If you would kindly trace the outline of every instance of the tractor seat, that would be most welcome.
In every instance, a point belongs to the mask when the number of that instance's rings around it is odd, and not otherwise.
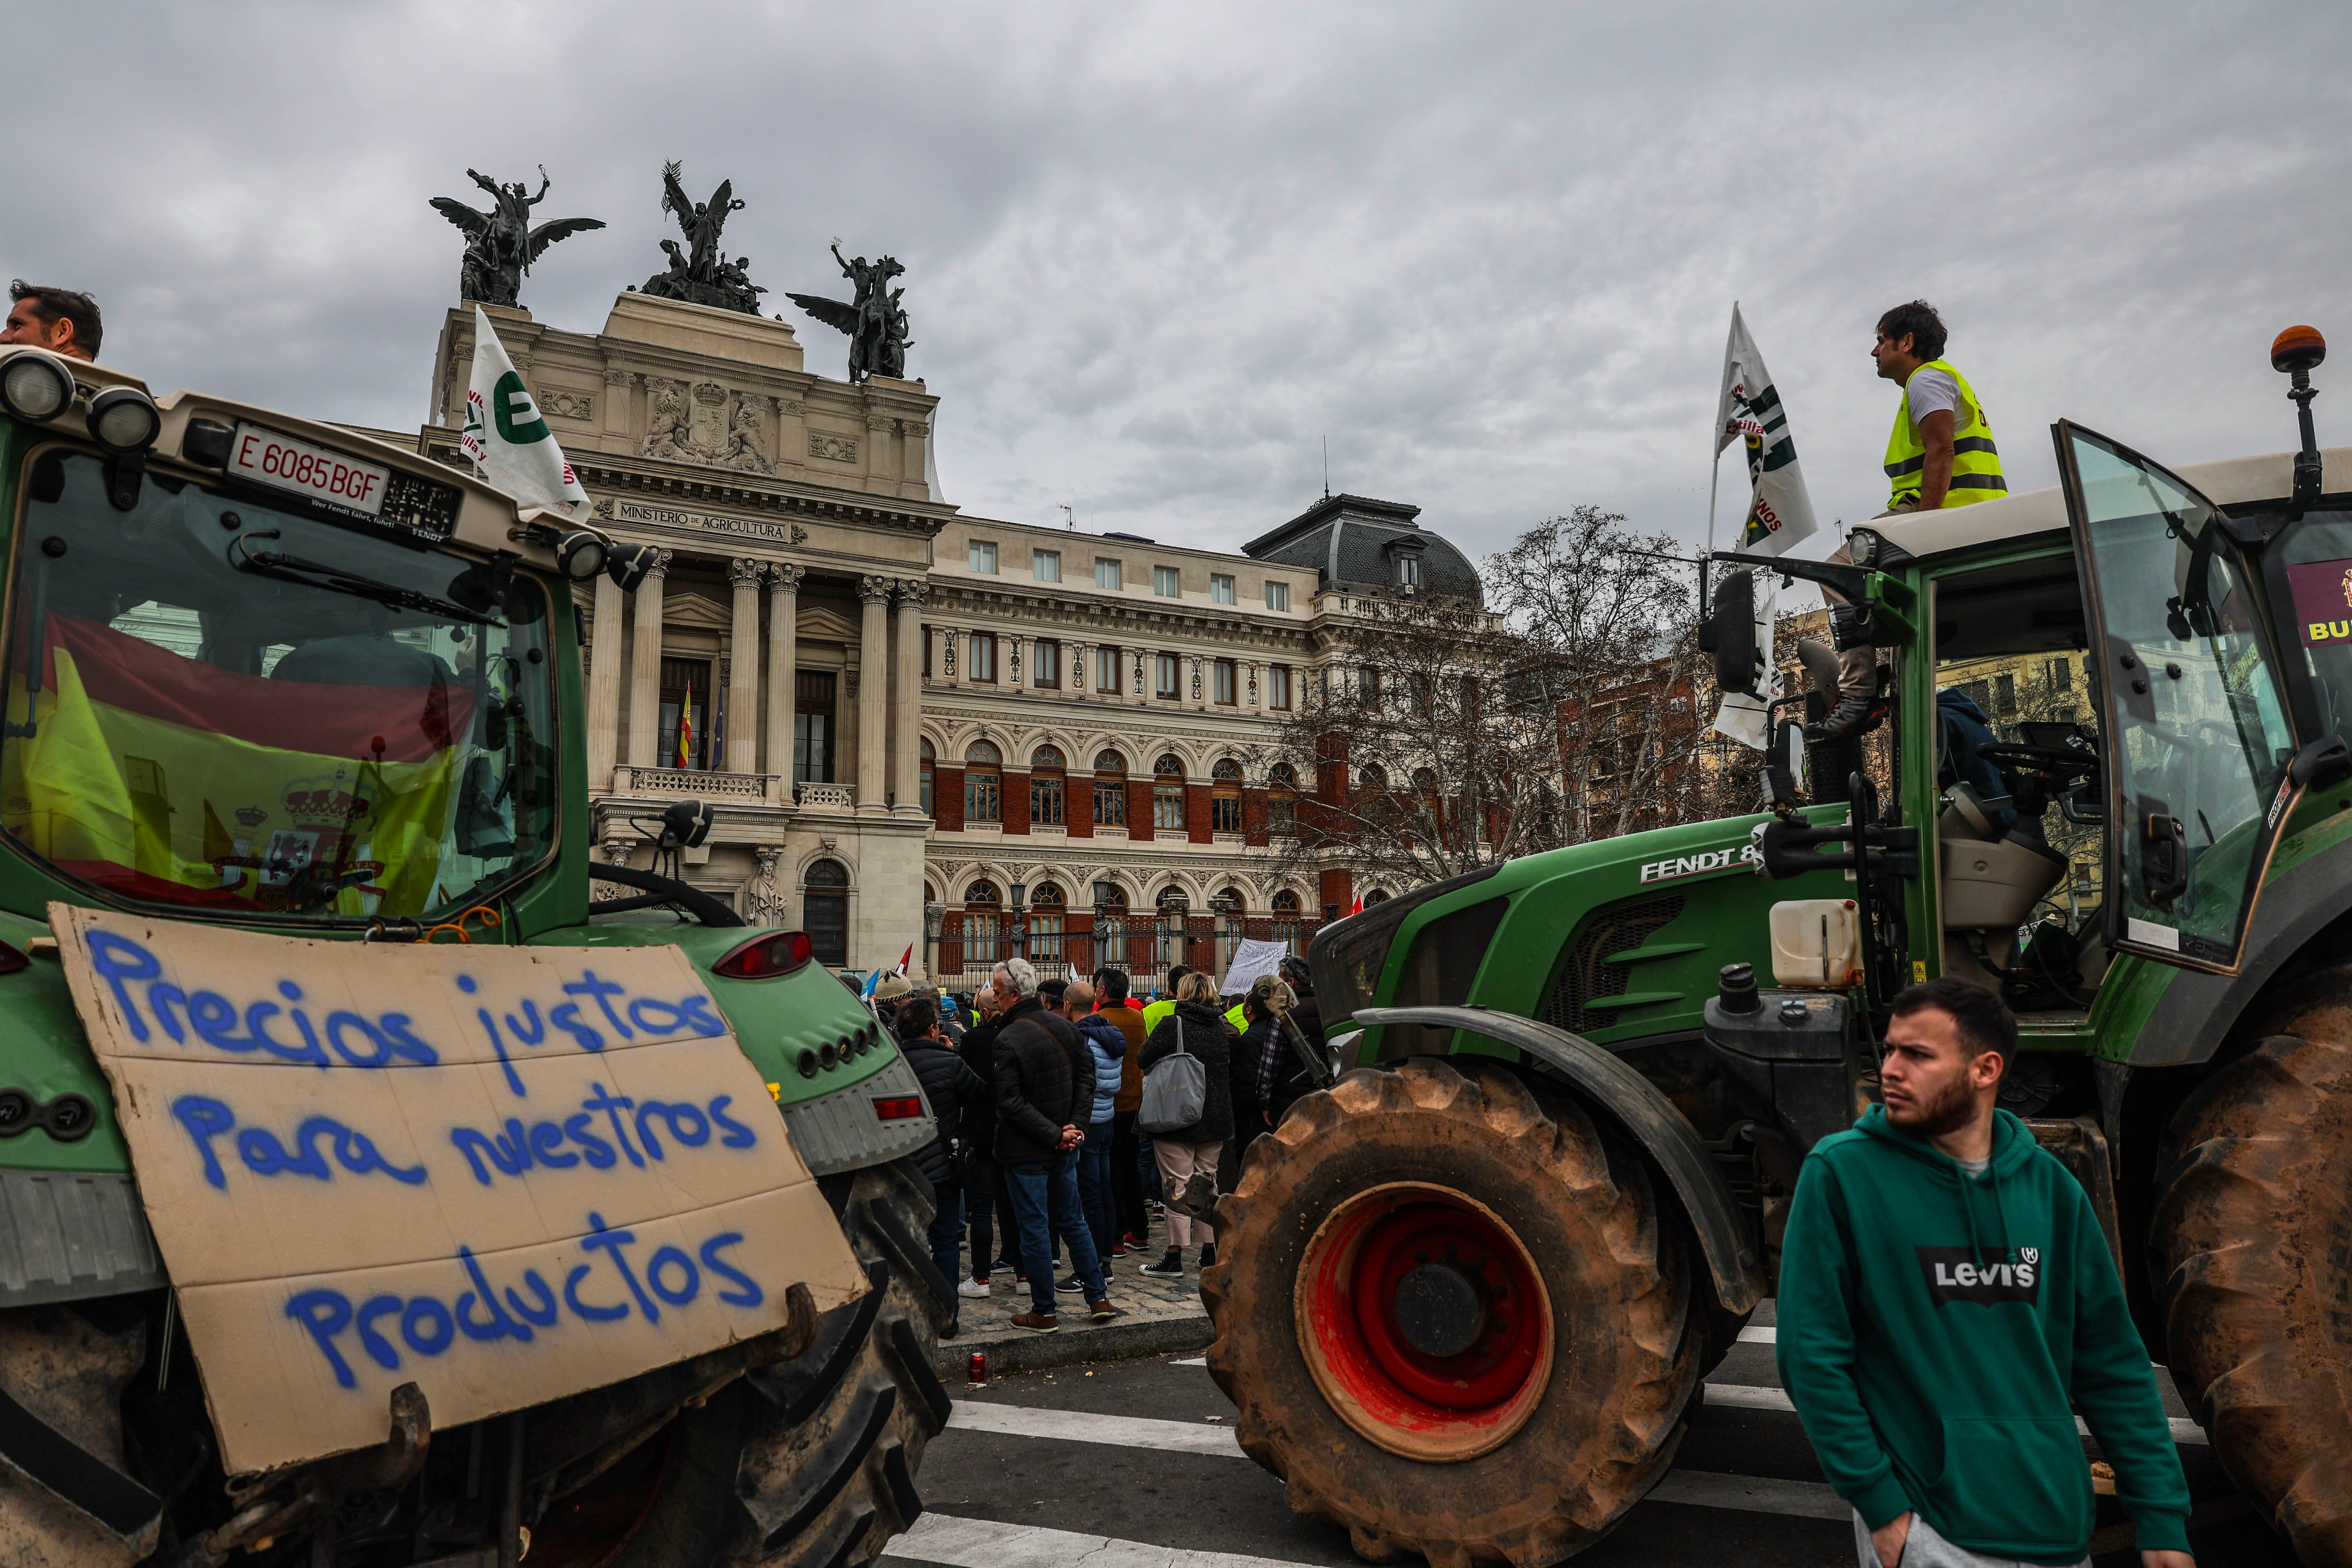
[[[388,635],[364,633],[321,638],[286,652],[271,670],[271,679],[331,685],[387,687],[436,687],[455,683],[455,674],[442,658]]]
[[[1938,821],[1939,858],[1945,929],[2015,931],[2037,904],[2065,875],[2067,857],[2014,829],[2002,832],[1994,812],[1967,784],[1955,784],[1947,793],[1948,805]]]

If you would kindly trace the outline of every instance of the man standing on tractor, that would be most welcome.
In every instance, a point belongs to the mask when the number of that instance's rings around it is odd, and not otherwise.
[[[1871,353],[1879,376],[1902,387],[1883,464],[1891,487],[1885,517],[1952,508],[2000,498],[2008,493],[2000,458],[1983,406],[1964,376],[1943,357],[1948,331],[1934,307],[1918,299],[1889,310],[1879,319]],[[1817,742],[1843,740],[1864,732],[1881,710],[1874,650],[1867,645],[1844,648],[1840,655],[1839,697],[1831,714],[1810,736]],[[1843,563],[1848,558],[1843,546],[1831,559]]]
[[[1905,990],[1893,1002],[1881,1071],[1883,1098],[1852,1131],[1822,1139],[1806,1158],[1788,1223],[1779,1279],[1778,1358],[1780,1373],[1830,1483],[1854,1509],[1861,1568],[1991,1568],[1996,1562],[2085,1565],[2095,1518],[2094,1489],[2073,1415],[2078,1406],[2115,1471],[2117,1495],[2135,1520],[2145,1568],[2194,1568],[2185,1532],[2190,1500],[2145,1347],[2130,1318],[2107,1241],[2083,1188],[2019,1119],[1994,1103],[2018,1035],[2014,1017],[1995,994],[1948,975]]]
[[[100,307],[87,293],[29,283],[17,279],[10,287],[11,307],[0,330],[0,345],[26,344],[40,347],[65,357],[93,363],[102,336]]]

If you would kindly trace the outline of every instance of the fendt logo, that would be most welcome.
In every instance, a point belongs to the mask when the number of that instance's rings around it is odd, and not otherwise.
[[[1643,885],[1719,872],[1742,867],[1751,867],[1760,864],[1760,852],[1754,843],[1644,863],[1640,868],[1639,880]]]

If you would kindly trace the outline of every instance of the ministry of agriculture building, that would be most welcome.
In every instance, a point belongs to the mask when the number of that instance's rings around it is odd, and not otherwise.
[[[627,292],[594,334],[551,328],[519,309],[488,308],[498,331],[612,535],[660,549],[662,562],[633,594],[603,577],[578,589],[588,626],[586,752],[601,852],[613,862],[648,863],[651,846],[638,826],[683,796],[716,805],[709,842],[686,853],[686,877],[760,921],[806,928],[824,962],[864,969],[914,960],[954,984],[1013,948],[1044,963],[1221,964],[1241,934],[1301,942],[1324,920],[1390,889],[1353,887],[1347,871],[1278,854],[1302,782],[1265,753],[1321,674],[1350,594],[1402,584],[1475,589],[1475,572],[1454,546],[1417,525],[1415,507],[1330,496],[1232,554],[966,516],[940,498],[929,442],[937,399],[921,383],[873,376],[855,384],[806,372],[794,330],[782,321]],[[432,419],[409,442],[456,466],[475,322],[471,306],[448,312],[434,358]]]

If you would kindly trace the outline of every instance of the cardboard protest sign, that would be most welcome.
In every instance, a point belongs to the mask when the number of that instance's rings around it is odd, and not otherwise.
[[[58,906],[49,910],[79,1013],[112,1088],[147,1214],[172,1276],[229,1472],[258,1471],[383,1441],[392,1389],[415,1381],[441,1429],[599,1386],[783,1326],[787,1287],[805,1282],[822,1312],[865,1289],[863,1274],[761,1084],[690,963],[674,947],[583,949],[330,942]]]

